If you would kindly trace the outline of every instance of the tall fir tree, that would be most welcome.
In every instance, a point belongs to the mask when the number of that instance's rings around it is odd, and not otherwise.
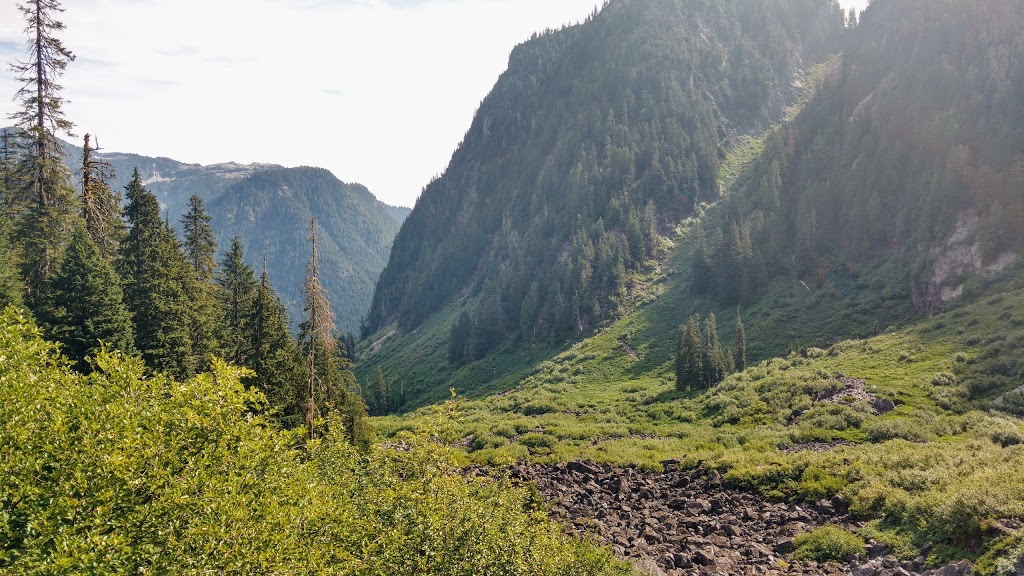
[[[232,240],[228,251],[224,254],[217,275],[217,299],[223,318],[221,329],[222,350],[228,360],[240,366],[248,366],[253,356],[252,342],[251,338],[253,310],[258,290],[254,270],[244,262],[245,255],[241,239],[236,236]]]
[[[680,328],[676,365],[676,387],[680,390],[694,389],[703,387],[703,342],[701,332],[699,315],[691,317],[687,323]]]
[[[63,344],[63,353],[75,362],[79,370],[88,370],[87,358],[93,356],[103,343],[115,350],[131,353],[135,350],[131,316],[123,301],[120,280],[111,264],[95,244],[86,230],[80,226],[74,233],[59,269],[52,279],[47,303],[42,308],[39,315],[49,337]]]
[[[746,367],[746,343],[745,330],[742,322],[742,318],[738,314],[736,327],[737,337],[737,347],[735,355],[735,369],[740,372],[744,371]]]
[[[130,227],[120,249],[119,272],[125,284],[124,300],[134,319],[136,346],[146,363],[151,369],[178,377],[188,377],[195,372],[197,360],[193,353],[190,331],[193,309],[189,300],[192,278],[190,266],[174,233],[160,217],[160,208],[155,196],[143,187],[137,168],[126,190],[125,216]]]
[[[189,201],[189,209],[182,218],[181,222],[184,233],[184,250],[192,269],[193,282],[189,283],[190,292],[189,297],[194,306],[190,328],[190,336],[194,353],[197,357],[199,370],[207,370],[212,357],[225,353],[218,327],[223,325],[223,310],[218,306],[216,285],[213,280],[216,269],[215,253],[216,249],[216,238],[211,225],[211,219],[200,197],[193,195]]]
[[[84,137],[82,166],[81,195],[82,215],[86,230],[101,254],[111,262],[116,258],[120,243],[124,233],[124,225],[120,209],[121,197],[112,191],[108,183],[113,176],[113,169],[109,163],[92,154],[100,148],[92,146],[90,133]]]
[[[391,404],[390,393],[390,388],[381,369],[377,368],[374,375],[373,394],[373,406],[375,415],[385,415],[389,413]]]
[[[728,357],[717,336],[717,321],[714,314],[710,313],[705,320],[702,366],[703,370],[703,383],[705,388],[710,388],[720,383],[730,371]]]
[[[55,271],[76,219],[75,197],[70,172],[63,160],[63,147],[56,133],[70,134],[74,124],[65,117],[62,107],[65,102],[58,81],[74,56],[56,35],[65,28],[56,18],[62,11],[60,0],[28,0],[17,7],[27,21],[25,31],[29,38],[27,60],[15,62],[11,67],[21,85],[16,95],[21,109],[9,115],[16,127],[17,165],[16,187],[11,195],[16,237],[20,244],[20,266],[25,284],[26,302],[32,307],[43,303],[50,278]]]
[[[301,357],[295,342],[288,329],[287,312],[271,286],[265,258],[263,268],[253,307],[251,338],[252,357],[249,366],[255,374],[248,379],[247,385],[256,387],[265,394],[277,417],[285,426],[292,427],[302,421],[302,398],[304,375]]]
[[[305,424],[309,440],[316,437],[318,420],[330,410],[337,410],[341,416],[349,439],[355,446],[368,444],[368,431],[365,423],[366,407],[358,391],[354,376],[348,369],[349,364],[340,351],[334,334],[335,330],[334,318],[326,292],[320,281],[320,266],[317,245],[318,238],[316,220],[311,220],[311,255],[304,284],[306,322],[302,325],[302,344],[306,357]]]
[[[188,209],[181,222],[184,235],[184,242],[185,250],[197,278],[202,282],[209,282],[213,280],[216,267],[215,255],[217,242],[211,223],[212,217],[206,212],[205,205],[201,198],[196,195],[192,195],[189,200]]]

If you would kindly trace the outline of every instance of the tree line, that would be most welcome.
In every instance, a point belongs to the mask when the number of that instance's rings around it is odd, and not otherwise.
[[[339,411],[351,441],[362,445],[368,440],[363,418],[367,412],[350,366],[349,349],[338,337],[328,299],[320,281],[316,221],[311,222],[311,256],[304,285],[305,315],[297,339],[289,330],[289,319],[264,266],[260,276],[245,261],[244,247],[237,236],[217,263],[216,241],[203,201],[194,194],[181,221],[184,239],[180,241],[136,169],[122,197],[109,186],[113,170],[97,154],[89,134],[85,134],[77,187],[66,163],[58,133],[73,135],[74,124],[65,117],[59,79],[74,56],[56,36],[65,27],[57,18],[63,10],[58,0],[30,0],[18,7],[27,21],[28,57],[12,67],[21,86],[16,96],[20,109],[11,116],[15,127],[4,131],[0,165],[0,305],[16,304],[31,312],[48,338],[61,344],[64,356],[83,374],[96,369],[92,361],[104,347],[141,357],[150,371],[184,380],[211,368],[215,356],[249,369],[243,379],[246,386],[262,391],[270,404],[269,413],[286,427],[305,425],[310,438],[320,434],[328,411]]]

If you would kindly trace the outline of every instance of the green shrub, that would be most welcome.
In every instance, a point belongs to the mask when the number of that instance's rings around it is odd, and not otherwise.
[[[972,574],[976,576],[1014,576],[1019,573],[1017,566],[1024,565],[1024,532],[1019,531],[998,539],[993,542],[975,564]]]
[[[539,449],[552,449],[558,442],[557,438],[551,435],[539,433],[530,433],[519,438],[519,443],[532,450]]]
[[[812,560],[818,562],[826,562],[830,561],[843,562],[864,551],[864,541],[858,536],[836,525],[826,525],[804,534],[798,535],[794,540],[795,547],[794,560]]]
[[[262,395],[241,385],[242,371],[215,360],[211,372],[180,383],[163,376],[146,377],[142,361],[103,351],[94,358],[97,371],[87,377],[72,372],[31,323],[9,309],[0,313],[0,497],[0,574],[94,574],[511,574],[516,575],[627,574],[629,569],[589,543],[566,536],[535,509],[535,498],[501,479],[464,477],[456,452],[434,440],[454,427],[452,403],[422,422],[416,432],[399,435],[405,451],[373,447],[361,452],[348,444],[340,418],[330,417],[325,436],[308,443],[301,431],[281,431],[261,416]]]
[[[560,411],[561,409],[551,401],[546,401],[542,400],[529,403],[523,406],[522,413],[526,416],[530,416],[541,415]]]
[[[912,419],[894,419],[888,418],[874,421],[865,427],[865,432],[869,440],[876,443],[896,439],[901,439],[913,442],[928,442],[934,438],[934,434],[931,429],[925,422]]]

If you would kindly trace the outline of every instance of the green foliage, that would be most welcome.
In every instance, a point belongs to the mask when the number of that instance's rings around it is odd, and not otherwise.
[[[75,363],[79,370],[86,370],[89,365],[86,359],[94,357],[102,345],[129,354],[134,351],[134,340],[131,316],[123,301],[120,279],[84,228],[78,228],[73,235],[63,260],[49,287],[47,301],[38,314],[49,338],[62,344],[62,353]]]
[[[64,103],[59,80],[74,57],[57,35],[65,29],[58,17],[63,10],[59,0],[29,0],[17,6],[25,20],[25,32],[29,36],[25,60],[16,61],[10,66],[20,87],[14,98],[21,108],[9,116],[15,125],[13,175],[5,184],[8,195],[5,208],[11,210],[16,238],[20,248],[20,270],[25,289],[25,302],[33,308],[44,304],[49,281],[58,266],[79,212],[69,171],[63,160],[63,147],[56,133],[70,133],[74,125],[64,114],[62,107]]]
[[[229,249],[225,252],[218,271],[216,281],[216,299],[223,316],[220,339],[225,358],[238,365],[248,365],[254,352],[251,340],[254,304],[258,290],[254,270],[245,263],[244,250],[241,239],[237,236],[232,239]]]
[[[189,298],[193,294],[194,274],[174,234],[160,218],[160,208],[155,196],[143,187],[139,173],[135,171],[132,182],[126,189],[127,204],[125,214],[130,228],[121,246],[118,271],[124,282],[124,301],[134,319],[135,343],[148,368],[181,377],[193,374],[199,362],[193,353],[192,330],[194,309]]]
[[[700,389],[707,389],[719,384],[733,369],[732,360],[721,345],[717,335],[715,314],[711,313],[706,319],[702,333],[699,314],[692,316],[686,325],[680,329],[676,359],[676,386],[677,390]]]
[[[474,326],[492,328],[480,320],[504,319],[503,331],[529,342],[565,340],[617,316],[627,299],[629,281],[659,252],[659,230],[668,230],[700,204],[719,197],[719,168],[729,134],[781,118],[785,102],[796,99],[791,80],[800,60],[824,56],[842,23],[834,3],[814,0],[643,1],[610,5],[580,25],[537,36],[513,50],[507,69],[484,102],[445,175],[428,184],[402,229],[377,287],[364,338],[396,322],[407,333],[468,292],[483,304]],[[474,357],[497,347],[481,346]]]
[[[29,321],[10,308],[0,314],[0,432],[0,478],[0,572],[54,574],[87,572],[108,574],[149,573],[409,574],[604,575],[631,573],[629,569],[589,543],[567,537],[537,509],[529,493],[501,478],[465,478],[452,452],[436,443],[447,425],[444,413],[403,436],[408,452],[354,451],[337,421],[328,435],[299,449],[295,433],[280,431],[259,416],[263,396],[239,384],[240,371],[217,361],[212,372],[179,382],[162,375],[148,378],[140,361],[103,350],[97,356],[98,371],[86,377],[69,371]]]
[[[362,185],[342,182],[325,169],[302,167],[262,169],[233,183],[217,196],[209,199],[207,204],[213,227],[223,240],[238,235],[250,253],[249,266],[257,267],[262,255],[291,319],[301,319],[304,300],[301,288],[304,277],[304,260],[295,256],[307,250],[306,224],[315,217],[322,229],[319,248],[322,265],[322,283],[333,306],[339,329],[344,332],[356,332],[371,303],[375,283],[386,263],[392,242],[402,223],[388,213],[388,207],[380,202]]]
[[[826,525],[804,534],[799,535],[793,540],[796,547],[793,559],[802,560],[811,560],[819,562],[845,562],[851,557],[862,552],[864,548],[864,541],[859,537],[836,525]]]

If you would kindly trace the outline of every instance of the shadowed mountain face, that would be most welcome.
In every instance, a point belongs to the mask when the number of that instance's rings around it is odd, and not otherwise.
[[[831,50],[842,31],[841,9],[830,0],[642,0],[612,3],[580,25],[545,34],[516,47],[506,70],[482,105],[444,175],[427,186],[400,233],[376,290],[368,327],[372,333],[396,321],[402,333],[414,329],[444,307],[467,295],[478,299],[471,312],[473,325],[489,327],[473,344],[468,356],[481,357],[505,337],[518,335],[531,342],[572,336],[616,314],[626,275],[653,255],[658,229],[674,224],[700,204],[718,198],[718,169],[730,138],[762,130],[778,119],[797,93],[802,67]]]
[[[386,263],[393,238],[410,209],[390,206],[378,201],[363,185],[343,183],[327,170],[307,167],[287,168],[271,164],[240,164],[231,162],[206,166],[127,153],[101,151],[97,155],[110,164],[115,174],[110,186],[121,193],[137,168],[146,187],[157,196],[165,217],[177,230],[191,195],[198,195],[206,204],[221,249],[225,249],[234,235],[242,237],[248,263],[259,270],[265,253],[272,283],[286,305],[293,322],[298,323],[303,312],[300,290],[309,256],[309,223],[313,217],[318,219],[324,284],[330,297],[340,330],[355,332],[370,305],[374,283]],[[67,161],[74,171],[81,158],[81,148],[67,143]]]
[[[265,253],[272,280],[294,320],[301,318],[302,300],[299,289],[305,277],[305,266],[309,259],[310,220],[315,217],[318,223],[318,247],[324,284],[341,330],[354,332],[367,309],[376,279],[386,262],[392,241],[400,225],[394,214],[397,210],[382,204],[362,185],[343,183],[325,169],[303,167],[291,169],[278,168],[258,171],[235,182],[209,204],[214,227],[222,236],[222,242],[236,234],[246,240],[248,259],[255,264]]]

